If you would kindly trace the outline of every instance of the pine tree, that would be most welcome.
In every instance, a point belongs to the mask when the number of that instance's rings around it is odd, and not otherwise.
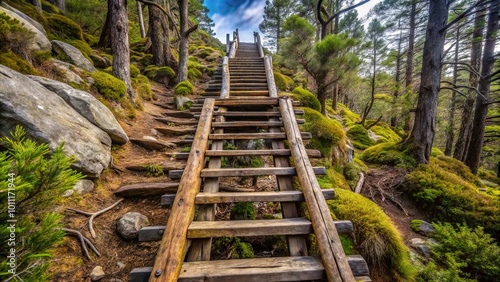
[[[293,5],[293,1],[289,0],[273,0],[271,1],[267,0],[264,9],[264,13],[263,20],[259,26],[260,31],[264,34],[267,40],[269,45],[276,48],[276,52],[279,52],[280,48],[280,44],[279,41],[282,37],[282,31],[284,20],[290,15],[291,9]]]

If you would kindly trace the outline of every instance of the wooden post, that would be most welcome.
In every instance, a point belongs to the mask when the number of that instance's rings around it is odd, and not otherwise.
[[[229,54],[230,50],[231,41],[230,40],[230,34],[226,34],[226,54]]]
[[[330,211],[323,196],[312,167],[309,161],[294,114],[292,103],[290,98],[280,98],[280,109],[285,130],[288,137],[289,144],[298,178],[305,198],[311,220],[325,270],[327,275],[328,281],[345,281],[354,282],[355,280],[342,247],[337,231],[330,214]]]
[[[264,58],[265,69],[268,87],[270,97],[278,97],[278,93],[274,78],[271,60],[269,56],[267,54]]]
[[[260,34],[256,32],[256,40],[257,44],[260,57],[264,57],[264,53],[263,51],[262,44],[260,36]],[[271,65],[272,67],[272,62]]]
[[[223,99],[228,98],[230,93],[230,78],[228,62],[229,64],[229,59],[226,55],[223,59],[222,70],[222,81],[220,98]]]
[[[144,22],[142,10],[142,4],[138,1],[136,1],[138,13],[138,17],[140,26],[140,30],[141,38],[145,38],[146,36],[144,24]]]
[[[173,204],[162,241],[160,245],[149,281],[156,282],[177,281],[187,249],[187,230],[194,217],[195,209],[194,200],[200,189],[201,183],[200,173],[203,168],[205,160],[205,152],[208,147],[208,136],[210,132],[215,100],[207,97],[204,103],[196,133],[192,145],[190,154],[184,172],[180,181],[178,191]]]

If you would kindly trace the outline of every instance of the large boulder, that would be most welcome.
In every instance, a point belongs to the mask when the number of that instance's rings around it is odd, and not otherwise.
[[[53,71],[58,74],[59,74],[63,81],[67,83],[73,83],[79,85],[85,84],[85,82],[82,78],[79,73],[84,72],[84,70],[77,67],[75,65],[52,58],[49,61]]]
[[[32,25],[35,27],[46,36],[47,34],[46,30],[45,29],[41,24],[30,17],[24,13],[13,7],[4,2],[0,2],[0,6],[9,10],[15,13],[27,21]]]
[[[98,177],[103,170],[110,165],[111,157],[111,140],[109,135],[91,123],[72,108],[60,97],[38,83],[23,75],[0,64],[0,121],[0,135],[6,136],[15,130],[16,125],[22,125],[26,130],[27,136],[39,142],[47,143],[52,150],[64,141],[64,151],[69,155],[75,155],[77,160],[73,167],[91,177]]]
[[[34,33],[34,37],[29,48],[30,50],[35,51],[51,51],[52,46],[45,34],[27,20],[22,17],[15,12],[2,7],[0,7],[0,13],[5,13],[9,16],[18,20],[26,28]]]
[[[81,68],[92,73],[98,70],[93,66],[92,62],[85,57],[80,50],[73,46],[67,43],[61,41],[55,40],[51,40],[53,51],[59,55],[59,56],[64,58],[64,60]]]
[[[62,98],[72,107],[83,116],[92,123],[107,133],[108,133],[114,143],[119,144],[124,144],[128,142],[128,137],[109,109],[93,96],[87,92],[75,89],[67,84],[54,80],[38,76],[28,76],[33,80],[43,85],[44,87],[60,96]]]

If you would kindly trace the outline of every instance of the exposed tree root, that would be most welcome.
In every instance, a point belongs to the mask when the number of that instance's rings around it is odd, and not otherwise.
[[[76,230],[66,228],[62,228],[60,229],[64,231],[71,235],[73,235],[79,238],[81,245],[87,259],[91,260],[91,257],[87,248],[87,244],[90,247],[93,252],[98,256],[102,255],[100,253],[95,246],[91,243],[89,239],[88,239],[80,232]]]
[[[123,198],[121,199],[120,199],[112,205],[106,208],[99,211],[93,213],[79,210],[71,208],[67,208],[66,210],[72,211],[76,213],[82,214],[88,216],[90,216],[89,221],[89,229],[92,236],[94,239],[96,236],[96,234],[93,228],[93,222],[94,218],[110,210],[120,203],[120,202],[124,200]]]
[[[406,216],[408,216],[407,212],[399,199],[402,192],[397,191],[397,188],[404,182],[405,176],[404,172],[399,171],[395,170],[370,170],[367,174],[366,180],[363,187],[364,193],[366,195],[372,200],[377,203],[390,201],[394,204],[405,213]]]

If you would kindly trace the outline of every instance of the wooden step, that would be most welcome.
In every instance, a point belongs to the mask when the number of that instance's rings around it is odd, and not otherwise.
[[[248,91],[234,90],[236,91],[230,90],[230,96],[269,96],[269,91],[267,90],[260,90]]]
[[[117,197],[135,197],[158,196],[163,195],[167,193],[171,193],[176,192],[179,184],[178,182],[163,182],[161,183],[139,183],[122,186],[113,192]]]
[[[225,157],[246,156],[290,156],[291,154],[290,149],[274,149],[272,150],[208,150],[205,152],[205,156],[209,157],[211,156],[218,157],[227,156]],[[321,152],[317,150],[313,150],[309,149],[307,153],[309,157],[321,157]]]
[[[296,190],[298,191],[281,191],[259,192],[226,192],[208,193],[202,192],[198,193],[195,199],[195,204],[210,204],[225,203],[248,202],[304,202],[303,192]],[[161,196],[161,205],[171,205],[176,195],[177,194],[166,194]],[[335,194],[333,189],[323,189],[322,192],[326,200],[334,199]]]
[[[232,98],[224,99],[216,99],[215,101],[215,105],[220,106],[250,106],[265,105],[278,106],[279,104],[279,98],[263,97],[242,98],[234,97],[230,97]],[[294,105],[299,105],[299,103],[295,101]]]
[[[168,112],[164,112],[163,115],[178,118],[193,118],[193,113],[192,113],[188,111],[172,111]]]
[[[255,117],[253,116],[260,117],[280,117],[281,113],[277,111],[264,111],[266,112],[260,111],[256,112],[250,111],[229,111],[225,112],[214,112],[214,116],[218,116],[235,117]],[[305,111],[301,110],[295,110],[295,115],[303,115]]]
[[[175,136],[191,134],[195,133],[196,129],[197,128],[163,128],[157,127],[154,129],[161,133],[168,136],[175,135]]]
[[[296,175],[295,168],[291,167],[266,167],[262,168],[232,168],[210,169],[203,169],[201,173],[200,177],[240,177],[253,176],[274,175],[278,175],[291,176]],[[168,177],[171,179],[181,179],[184,170],[168,170]],[[327,170],[323,167],[313,167],[314,171],[316,175],[325,175]]]
[[[203,281],[212,282],[232,282],[236,281],[253,282],[296,281],[324,281],[326,277],[323,264],[319,257],[307,256],[296,256],[294,257],[278,257],[264,258],[242,259],[190,262],[185,262],[182,266],[179,277],[179,282],[199,282]],[[357,256],[348,256],[348,262],[357,282],[370,282],[368,267],[363,259]],[[147,282],[152,271],[152,267],[134,268],[130,274],[130,282]]]
[[[198,120],[182,120],[167,118],[155,118],[156,121],[167,124],[184,125],[196,125],[198,124]]]
[[[169,142],[162,141],[158,140],[147,139],[135,138],[130,138],[131,142],[140,146],[146,149],[160,151],[169,148],[175,148],[176,144]]]
[[[287,138],[285,133],[229,133],[227,134],[210,134],[209,137],[210,140],[244,140],[265,139],[285,139]],[[303,139],[311,139],[312,137],[311,133],[307,132],[302,132],[301,134]]]

